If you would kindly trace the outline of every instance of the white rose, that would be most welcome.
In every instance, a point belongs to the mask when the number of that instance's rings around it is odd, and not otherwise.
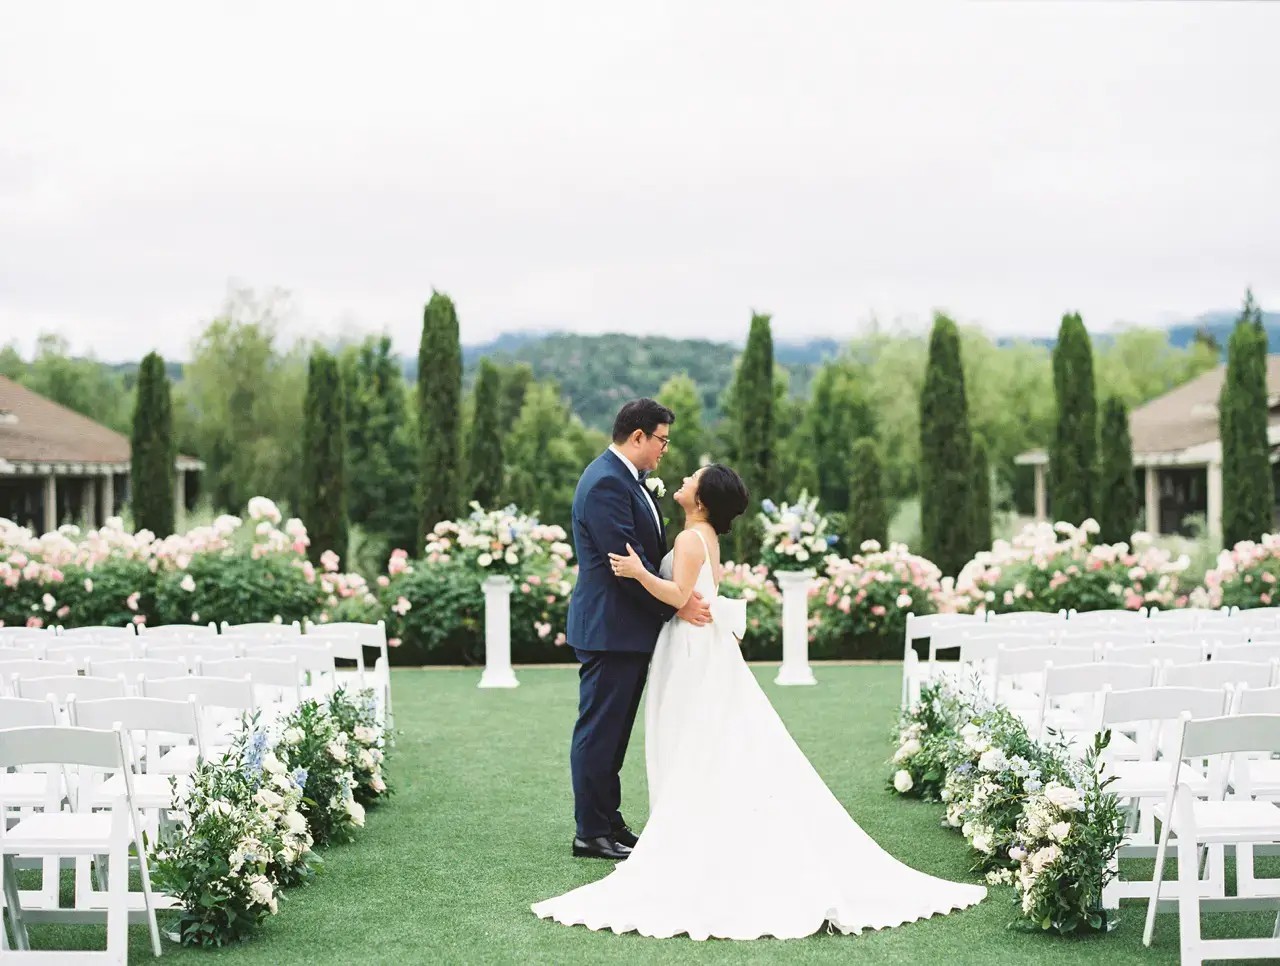
[[[380,774],[375,774],[370,781],[370,786],[373,791],[380,794],[386,791],[387,785]]]
[[[230,854],[229,859],[229,868],[231,873],[235,874],[239,872],[243,866],[245,859],[244,855],[241,851],[237,850]]]
[[[284,773],[285,767],[278,757],[272,752],[268,751],[264,755],[262,764],[265,771],[274,775]]]
[[[266,906],[270,906],[274,899],[274,890],[270,881],[264,876],[259,875],[253,877],[249,883],[250,893],[255,904]]]
[[[809,553],[802,548],[797,550],[794,555],[796,560],[799,562],[806,562],[809,558]]]
[[[1020,862],[1026,859],[1027,855],[1026,850],[1019,846],[1015,846],[1009,849],[1009,856],[1013,861]]]
[[[486,568],[490,566],[493,562],[493,557],[488,553],[482,553],[477,558],[477,562],[478,566]]]
[[[914,784],[911,774],[906,770],[899,770],[894,774],[893,784],[896,791],[901,794],[904,794],[911,790]]]
[[[1049,826],[1048,833],[1050,838],[1057,842],[1064,842],[1070,833],[1071,827],[1069,822],[1063,821]]]
[[[353,824],[358,827],[363,827],[365,823],[365,809],[360,803],[352,799],[346,803],[348,813]]]
[[[1082,811],[1083,803],[1079,795],[1074,789],[1052,781],[1044,790],[1044,796],[1052,803],[1060,809]]]
[[[254,797],[254,801],[266,808],[271,809],[276,809],[283,805],[284,799],[279,794],[264,786],[255,793]]]
[[[224,800],[216,800],[209,805],[210,811],[221,816],[228,816],[232,814],[233,808],[229,803]]]
[[[920,752],[922,746],[920,742],[914,738],[905,741],[895,754],[893,759],[895,763],[900,763],[912,757]]]
[[[345,745],[336,741],[330,741],[327,746],[327,750],[330,756],[338,763],[345,763],[348,757]]]
[[[357,756],[357,760],[361,768],[367,771],[372,771],[376,764],[373,757],[367,749],[360,749]]]
[[[510,566],[515,566],[519,561],[518,555],[513,552],[507,552],[504,557],[506,564]]]
[[[376,728],[359,725],[355,728],[354,736],[359,743],[366,745],[372,745],[377,741],[379,736]]]
[[[283,734],[282,739],[285,744],[291,746],[296,746],[303,740],[304,736],[303,732],[298,727],[288,727]]]
[[[1004,770],[1008,764],[1007,758],[1001,749],[997,748],[990,748],[981,755],[979,759],[978,766],[980,770],[988,772],[998,772]]]
[[[991,854],[993,846],[990,833],[983,831],[973,836],[972,844],[974,849],[985,854]]]
[[[284,821],[287,831],[293,834],[298,835],[305,833],[308,827],[305,817],[296,809],[294,809],[284,814]]]
[[[1037,873],[1043,870],[1046,866],[1050,865],[1060,857],[1061,853],[1059,849],[1056,845],[1050,845],[1034,853],[1030,859],[1033,870]]]
[[[183,591],[190,592],[194,591],[196,586],[193,577],[188,572],[182,579],[180,583],[180,587]]]

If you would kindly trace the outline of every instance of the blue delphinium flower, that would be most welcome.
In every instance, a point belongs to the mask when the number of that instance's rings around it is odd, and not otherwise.
[[[261,774],[263,760],[268,744],[268,736],[265,731],[256,730],[245,748],[245,755],[242,770],[247,778],[254,778]]]
[[[304,789],[308,775],[307,769],[299,766],[290,776],[293,783],[300,789]]]
[[[773,501],[767,498],[761,501],[761,508],[767,513],[772,514],[777,512],[777,508]]]
[[[839,541],[839,537],[833,534],[827,536],[826,540],[828,547],[833,546]]]

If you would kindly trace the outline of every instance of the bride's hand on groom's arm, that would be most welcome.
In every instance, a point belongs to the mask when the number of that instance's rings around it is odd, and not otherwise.
[[[642,579],[648,572],[643,561],[635,552],[631,545],[626,544],[626,555],[620,555],[612,552],[608,554],[614,575],[621,578]]]

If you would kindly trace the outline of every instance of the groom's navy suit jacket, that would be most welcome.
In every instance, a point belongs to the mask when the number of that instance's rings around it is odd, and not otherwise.
[[[613,576],[608,553],[625,554],[628,543],[643,560],[647,569],[656,573],[666,550],[665,528],[659,525],[651,508],[658,506],[646,488],[612,450],[607,450],[587,467],[577,484],[572,507],[572,526],[579,573],[570,601],[566,632],[567,644],[580,651],[652,652],[662,626],[676,610],[651,596],[638,581]]]

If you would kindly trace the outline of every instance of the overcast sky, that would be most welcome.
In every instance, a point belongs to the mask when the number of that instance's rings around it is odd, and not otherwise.
[[[772,312],[781,336],[850,335],[872,318],[922,325],[936,307],[1000,333],[1049,334],[1065,310],[1079,309],[1090,327],[1169,321],[1236,304],[1250,283],[1266,309],[1280,308],[1280,3],[1007,2],[1003,3],[651,2],[259,3],[40,3],[0,6],[0,342],[52,329],[105,360],[135,359],[152,347],[179,359],[234,285],[291,292],[286,336],[388,330],[401,351],[415,351],[423,303],[434,286],[456,299],[465,343],[513,330],[550,328],[743,338],[751,308]]]

